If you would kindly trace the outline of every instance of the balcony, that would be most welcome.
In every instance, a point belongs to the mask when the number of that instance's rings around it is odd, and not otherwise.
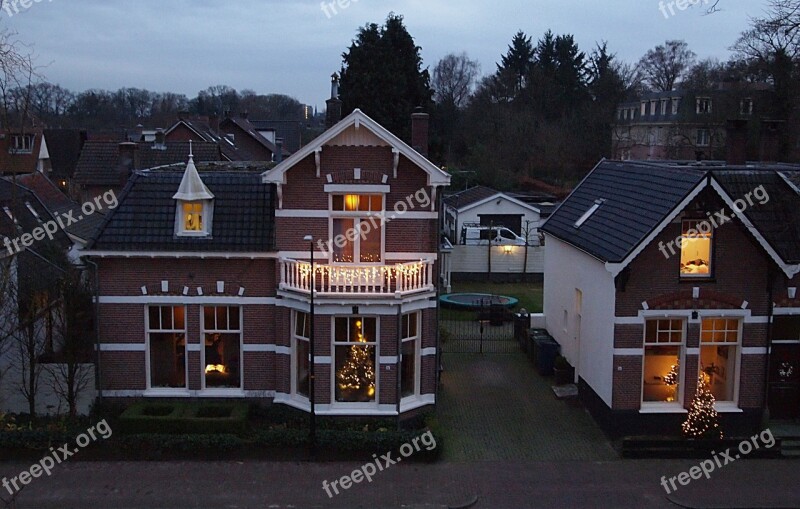
[[[416,293],[434,291],[433,260],[419,260],[421,261],[388,265],[341,265],[315,264],[314,296],[338,296],[383,297],[392,296],[399,298]],[[311,292],[311,266],[309,262],[286,259],[281,259],[280,264],[280,289],[307,294]]]

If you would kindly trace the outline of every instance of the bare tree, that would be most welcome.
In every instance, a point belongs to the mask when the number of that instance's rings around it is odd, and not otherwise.
[[[438,62],[433,72],[432,86],[435,100],[439,103],[448,103],[458,108],[463,107],[472,91],[478,76],[480,67],[478,62],[469,59],[465,52],[458,55],[452,53],[447,55]]]
[[[672,91],[675,85],[694,62],[696,54],[689,49],[686,41],[676,40],[669,40],[663,45],[659,45],[647,52],[640,61],[639,65],[649,87],[656,91]]]

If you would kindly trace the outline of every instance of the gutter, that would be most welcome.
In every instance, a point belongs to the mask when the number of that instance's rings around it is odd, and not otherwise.
[[[88,264],[92,265],[94,274],[93,281],[95,312],[94,320],[95,348],[95,388],[97,392],[98,403],[102,403],[103,399],[103,395],[101,383],[100,343],[100,304],[99,299],[100,295],[99,288],[99,269],[96,263],[92,261],[89,257],[85,257],[84,261]]]

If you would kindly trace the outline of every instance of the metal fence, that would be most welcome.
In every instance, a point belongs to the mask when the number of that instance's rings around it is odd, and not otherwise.
[[[442,352],[447,353],[520,353],[519,343],[515,340],[514,333],[513,314],[504,307],[488,306],[475,310],[467,310],[440,308],[440,332]]]

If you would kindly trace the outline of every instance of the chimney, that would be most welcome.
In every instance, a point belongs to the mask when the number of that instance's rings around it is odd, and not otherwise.
[[[760,127],[760,141],[759,160],[765,162],[778,162],[783,161],[783,132],[785,128],[785,121],[781,120],[762,120]]]
[[[416,108],[412,115],[411,142],[413,148],[423,156],[428,157],[429,131],[429,115],[425,113],[421,106]]]
[[[160,150],[165,150],[166,148],[165,132],[161,127],[156,130],[153,149]]]
[[[326,129],[331,127],[341,120],[342,112],[342,102],[339,98],[339,78],[338,74],[334,72],[331,77],[331,97],[326,102],[327,109],[326,114]]]
[[[120,184],[124,186],[127,182],[131,174],[139,165],[138,144],[134,142],[123,142],[118,145],[118,164],[117,168]]]
[[[275,155],[274,156],[274,161],[277,163],[281,163],[283,154],[282,155],[283,149],[283,140],[279,138],[276,142],[276,144],[277,150]]]
[[[729,166],[744,166],[747,162],[747,120],[737,119],[739,120],[728,120],[726,124],[726,164]]]

